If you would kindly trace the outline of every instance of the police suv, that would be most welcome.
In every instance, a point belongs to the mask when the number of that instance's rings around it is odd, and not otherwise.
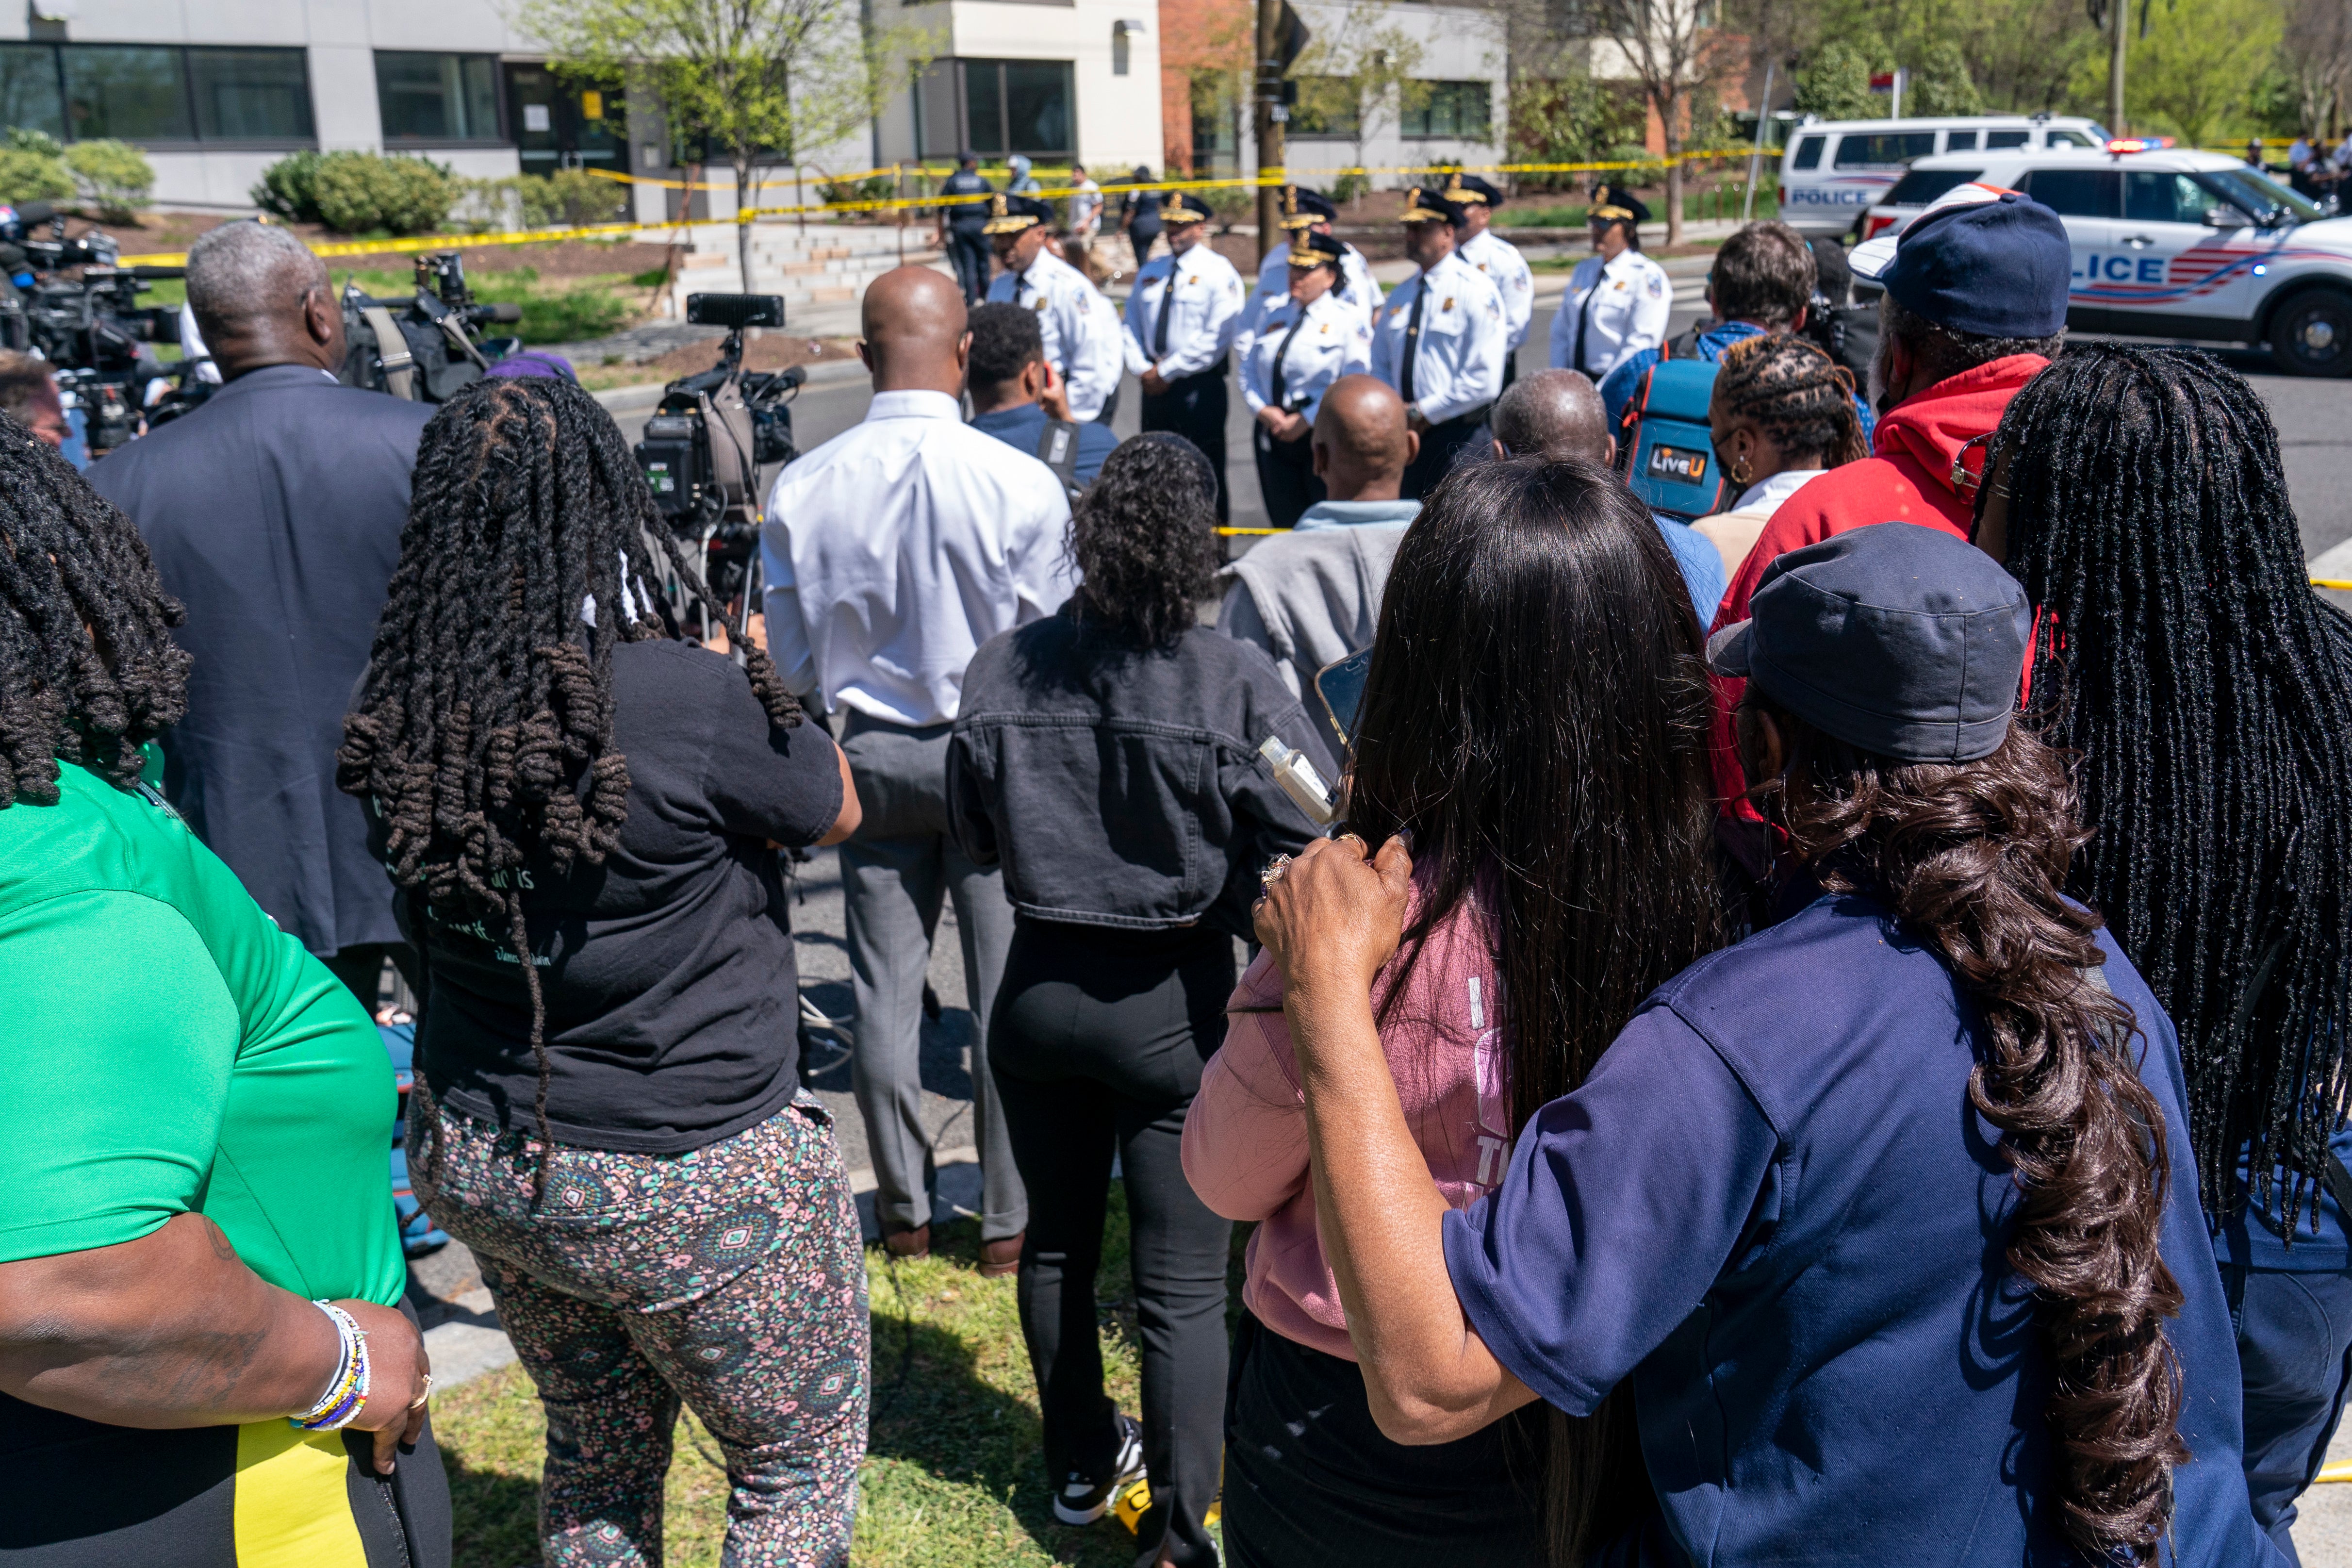
[[[1900,233],[1928,204],[1967,181],[2025,192],[2060,215],[2072,240],[2074,268],[2067,321],[2079,331],[2270,345],[2282,368],[2312,376],[2352,374],[2352,218],[2326,218],[2317,205],[2229,155],[2173,149],[2159,141],[2116,141],[2099,151],[2065,149],[1921,159],[1864,216],[1865,239]]]
[[[2110,140],[2105,131],[2089,119],[2036,116],[1999,115],[1801,123],[1792,131],[1784,152],[1779,184],[1780,219],[1805,235],[1841,234],[1858,229],[1862,213],[1883,199],[1915,160],[1943,153],[2102,147]]]

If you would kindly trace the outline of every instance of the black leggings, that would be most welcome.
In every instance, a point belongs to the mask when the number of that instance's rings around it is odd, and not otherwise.
[[[1124,1173],[1141,1356],[1141,1418],[1153,1505],[1138,1531],[1139,1560],[1208,1565],[1218,1561],[1202,1517],[1217,1491],[1222,1443],[1220,1406],[1228,1370],[1224,1315],[1230,1226],[1196,1198],[1181,1167],[1181,1131],[1206,1058],[1223,1040],[1223,1009],[1235,980],[1232,939],[1202,929],[1144,932],[1049,923],[1018,919],[989,1028],[990,1060],[1030,1209],[1018,1285],[1020,1313],[1042,1405],[1046,1470],[1056,1488],[1072,1470],[1100,1479],[1114,1458],[1118,1437],[1113,1404],[1104,1393],[1095,1293],[1113,1153]]]

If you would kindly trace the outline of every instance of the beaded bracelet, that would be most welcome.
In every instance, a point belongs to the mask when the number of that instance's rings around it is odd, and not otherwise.
[[[325,1394],[309,1411],[288,1417],[290,1426],[305,1431],[329,1431],[341,1428],[358,1415],[370,1391],[371,1373],[366,1333],[348,1312],[323,1300],[312,1302],[334,1322],[341,1349],[338,1368]]]

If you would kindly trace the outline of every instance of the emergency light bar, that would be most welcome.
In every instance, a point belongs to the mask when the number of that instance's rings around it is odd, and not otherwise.
[[[2114,155],[2171,149],[2175,144],[2175,140],[2170,135],[2126,139],[2111,139],[2105,149]]]

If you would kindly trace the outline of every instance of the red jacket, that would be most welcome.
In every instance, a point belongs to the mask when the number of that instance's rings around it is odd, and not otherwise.
[[[2050,363],[2036,354],[2000,358],[1936,384],[1895,407],[1877,422],[1872,458],[1832,470],[1796,491],[1777,510],[1731,580],[1714,621],[1716,629],[1748,618],[1750,599],[1771,562],[1783,553],[1860,527],[1895,520],[1939,528],[1966,540],[1972,531],[1974,497],[1955,492],[1950,480],[1952,464],[1965,442],[1995,429],[2011,398]],[[1730,717],[1744,689],[1744,680],[1715,678],[1714,764],[1717,790],[1735,816],[1754,819],[1753,808],[1739,798],[1748,786],[1737,760]]]

